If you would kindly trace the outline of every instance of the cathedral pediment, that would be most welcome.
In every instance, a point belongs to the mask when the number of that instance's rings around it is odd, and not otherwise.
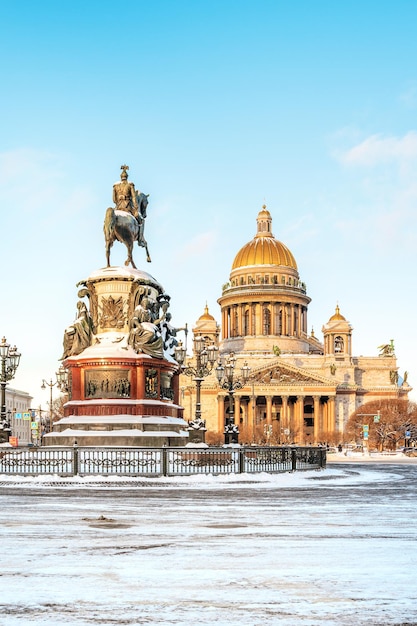
[[[318,386],[316,385],[331,387],[335,387],[335,381],[324,377],[301,368],[283,363],[282,361],[274,361],[273,363],[253,371],[251,377],[254,382],[260,384],[272,385],[289,386],[293,385],[298,386]]]

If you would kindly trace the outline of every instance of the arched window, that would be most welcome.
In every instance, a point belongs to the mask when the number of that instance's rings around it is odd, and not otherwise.
[[[344,351],[344,342],[342,337],[341,336],[337,336],[334,340],[334,353],[343,353]]]

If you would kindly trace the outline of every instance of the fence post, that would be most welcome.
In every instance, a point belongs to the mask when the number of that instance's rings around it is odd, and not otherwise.
[[[168,475],[168,462],[167,458],[168,452],[168,448],[164,446],[162,449],[162,474],[164,477]]]
[[[296,448],[291,448],[291,455],[292,471],[294,471],[295,472],[297,468],[297,452]]]
[[[320,467],[323,469],[327,468],[326,467],[327,456],[327,452],[325,448],[322,448],[320,452],[321,452],[320,463]]]
[[[73,475],[78,475],[79,471],[78,462],[79,464],[79,453],[77,441],[74,441],[73,448]]]
[[[239,450],[238,465],[238,472],[240,473],[244,473],[244,457],[245,453],[244,448],[240,448]]]

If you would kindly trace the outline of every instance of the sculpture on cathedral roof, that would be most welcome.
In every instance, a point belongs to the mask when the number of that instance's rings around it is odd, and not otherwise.
[[[379,346],[378,345],[378,350],[380,350],[380,352],[379,356],[387,357],[391,356],[395,356],[394,351],[394,340],[391,339],[389,344],[383,344]]]

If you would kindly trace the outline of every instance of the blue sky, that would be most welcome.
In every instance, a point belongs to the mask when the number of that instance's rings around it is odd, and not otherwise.
[[[63,330],[76,317],[77,282],[105,264],[102,222],[122,163],[130,165],[130,179],[150,197],[146,232],[153,263],[147,265],[143,249],[135,249],[136,264],[156,277],[171,296],[173,323],[193,326],[207,302],[211,313],[220,321],[218,299],[236,253],[256,232],[256,215],[265,201],[273,217],[273,234],[292,250],[311,299],[308,320],[317,337],[337,305],[354,327],[353,352],[357,355],[378,355],[378,346],[394,338],[401,373],[409,371],[409,383],[417,387],[417,344],[414,328],[416,304],[417,217],[417,4],[413,1],[382,2],[270,1],[181,1],[17,2],[2,5],[0,16],[1,92],[0,175],[2,299],[0,332],[22,351],[21,365],[12,386],[26,390],[45,407],[50,391],[40,391],[41,380],[53,378],[61,354]],[[124,263],[125,247],[114,245],[111,264]]]

